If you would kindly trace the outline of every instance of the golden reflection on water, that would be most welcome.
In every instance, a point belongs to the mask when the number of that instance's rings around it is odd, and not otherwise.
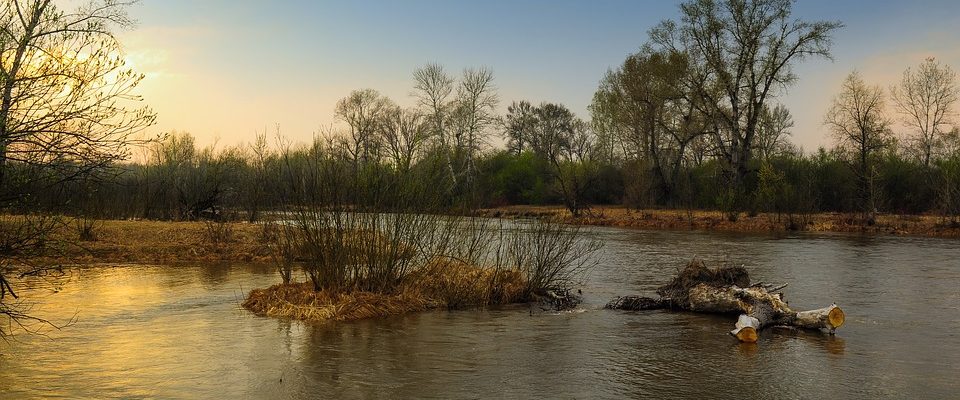
[[[757,353],[760,346],[756,343],[750,343],[743,342],[736,344],[736,346],[739,354],[748,358],[753,358]]]
[[[829,353],[833,355],[841,355],[845,354],[846,350],[846,341],[841,337],[834,335],[829,335],[824,341],[824,347],[827,351]]]
[[[46,329],[47,337],[17,333],[17,338],[23,342],[13,349],[12,358],[34,346],[42,347],[43,351],[31,356],[34,362],[27,368],[51,371],[67,371],[87,377],[84,387],[94,393],[107,392],[122,393],[124,397],[149,397],[161,391],[169,393],[170,385],[176,385],[175,377],[203,377],[214,379],[216,371],[223,369],[225,365],[209,365],[216,352],[209,344],[212,336],[228,333],[212,326],[219,318],[206,309],[212,306],[231,309],[234,305],[231,298],[212,299],[197,295],[198,287],[210,279],[223,280],[227,272],[211,273],[211,268],[181,267],[104,267],[75,269],[61,284],[59,293],[51,294],[42,281],[29,282],[23,293],[36,301],[32,311],[59,326],[74,318],[74,322],[60,330]],[[47,394],[59,394],[70,397],[77,396],[77,392],[58,393],[55,385],[49,385]]]

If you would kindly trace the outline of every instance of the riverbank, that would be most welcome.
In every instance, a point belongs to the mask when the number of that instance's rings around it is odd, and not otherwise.
[[[67,264],[122,263],[166,264],[200,262],[272,262],[263,225],[242,222],[215,223],[132,220],[106,220],[94,222],[89,240],[79,240],[80,233],[75,222],[65,217],[49,240],[46,251],[28,258],[35,262]],[[787,232],[794,231],[864,233],[868,234],[960,238],[960,226],[952,225],[937,216],[880,214],[873,226],[863,226],[854,214],[822,213],[795,217],[791,220],[788,216],[762,213],[755,216],[741,214],[736,221],[730,221],[723,212],[695,210],[638,210],[612,206],[596,207],[584,216],[575,219],[565,208],[558,206],[509,206],[478,211],[478,215],[495,218],[541,218],[572,224],[634,228],[652,230],[692,230],[734,232]],[[0,217],[0,229],[13,229],[13,216]]]
[[[876,217],[874,225],[864,226],[855,214],[837,213],[820,213],[790,218],[785,214],[760,213],[754,216],[741,213],[736,221],[731,221],[721,211],[632,209],[620,206],[608,206],[596,207],[584,216],[575,219],[563,206],[508,206],[497,208],[480,210],[477,215],[500,218],[546,218],[559,222],[584,225],[622,227],[656,230],[692,230],[738,232],[787,232],[794,231],[860,233],[887,235],[903,235],[933,237],[960,238],[960,226],[952,225],[938,216],[881,214]]]
[[[273,262],[263,226],[244,222],[215,223],[132,220],[105,220],[94,223],[91,232],[94,237],[79,241],[80,232],[74,220],[63,218],[43,253],[28,258],[35,262],[66,264],[121,263],[161,264],[207,262]],[[496,218],[541,218],[572,224],[634,228],[652,230],[690,230],[761,233],[798,231],[856,233],[953,238],[960,238],[960,226],[952,225],[937,216],[880,214],[873,226],[863,226],[854,214],[822,213],[795,217],[791,220],[787,215],[764,214],[753,216],[742,213],[736,221],[730,221],[723,212],[695,210],[637,210],[613,206],[596,207],[584,216],[575,219],[565,208],[558,206],[510,206],[477,211],[479,216]],[[14,216],[0,217],[0,229],[12,229]]]
[[[72,219],[63,217],[46,241],[43,253],[28,257],[32,262],[50,264],[94,264],[113,263],[164,264],[210,262],[268,262],[272,260],[265,240],[262,225],[236,222],[226,223],[129,220],[104,220],[95,222],[90,230],[91,236],[80,241],[80,230]],[[15,217],[8,216],[0,219],[0,228],[11,229],[16,226]]]

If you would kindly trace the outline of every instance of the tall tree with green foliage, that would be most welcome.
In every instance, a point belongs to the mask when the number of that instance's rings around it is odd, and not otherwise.
[[[595,146],[595,138],[588,124],[578,118],[564,105],[552,103],[544,103],[532,109],[533,124],[529,137],[529,146],[534,154],[549,165],[549,170],[557,184],[564,203],[573,216],[578,217],[590,207],[585,195],[596,175],[592,156]]]
[[[640,52],[629,55],[620,68],[607,74],[594,97],[594,103],[591,109],[595,120],[610,121],[603,125],[620,143],[628,159],[640,161],[636,164],[651,171],[655,179],[659,198],[668,203],[675,200],[689,146],[700,137],[707,134],[711,127],[691,93],[690,87],[700,84],[691,80],[688,59],[685,54],[669,51],[656,51],[646,45]]]

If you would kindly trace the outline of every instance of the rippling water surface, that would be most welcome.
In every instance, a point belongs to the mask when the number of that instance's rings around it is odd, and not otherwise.
[[[605,243],[600,264],[586,277],[584,308],[575,312],[531,315],[525,306],[491,311],[430,312],[369,321],[314,325],[256,317],[238,306],[246,291],[278,282],[270,267],[246,265],[90,267],[75,271],[57,294],[43,289],[26,294],[35,303],[34,312],[60,324],[73,318],[76,322],[60,331],[47,331],[47,337],[19,335],[10,343],[0,343],[0,398],[22,398],[42,395],[63,397],[188,398],[486,398],[490,397],[603,398],[641,397],[666,398],[955,398],[960,391],[960,242],[953,240],[829,235],[778,237],[682,232],[653,232],[598,228],[588,232]],[[836,336],[779,330],[763,332],[757,345],[739,345],[727,333],[734,323],[730,318],[679,313],[604,311],[602,305],[616,295],[651,292],[694,256],[715,263],[745,264],[755,281],[788,282],[787,299],[797,309],[818,308],[837,301],[847,313],[847,321]]]

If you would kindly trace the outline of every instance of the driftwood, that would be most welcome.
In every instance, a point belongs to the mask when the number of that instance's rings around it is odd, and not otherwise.
[[[536,307],[543,311],[561,311],[575,309],[582,301],[582,290],[577,290],[575,294],[568,289],[554,288],[556,289],[547,289],[537,290],[531,293],[529,301],[531,315]]]
[[[707,268],[702,262],[696,261],[691,263],[670,282],[657,290],[659,298],[632,296],[619,297],[607,304],[605,308],[627,310],[644,310],[667,309],[707,313],[740,314],[734,328],[730,333],[742,342],[756,342],[761,329],[771,326],[787,326],[808,329],[825,329],[832,333],[843,324],[845,315],[842,310],[835,304],[819,309],[807,311],[794,311],[786,304],[780,291],[788,285],[776,285],[759,282],[751,285],[747,271],[742,267]]]

